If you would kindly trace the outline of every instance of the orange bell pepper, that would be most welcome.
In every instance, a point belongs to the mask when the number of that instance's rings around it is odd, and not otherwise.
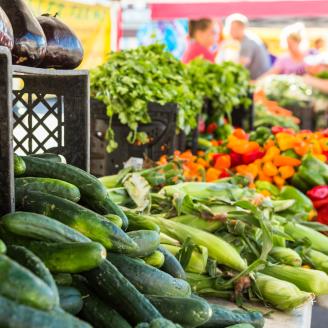
[[[239,165],[235,167],[235,168],[237,172],[237,173],[242,174],[243,174],[243,175],[248,173],[248,165]]]
[[[265,181],[272,182],[272,178],[264,174],[264,172],[260,170],[258,174],[258,179],[262,181]]]
[[[264,150],[266,151],[272,147],[276,146],[275,145],[275,144],[274,140],[270,139],[269,140],[268,139],[264,145]]]
[[[250,164],[249,164],[247,169],[249,174],[251,174],[251,175],[253,178],[254,179],[256,178],[259,172],[259,168],[256,164],[252,163]]]
[[[233,132],[233,134],[236,138],[244,140],[247,140],[248,139],[248,135],[247,134],[244,130],[240,128],[236,128]]]
[[[280,166],[278,170],[280,174],[280,175],[283,179],[287,179],[292,177],[295,173],[295,171],[293,167],[291,166],[281,166],[281,168]]]
[[[206,173],[206,180],[207,182],[211,182],[219,179],[219,177],[221,173],[220,171],[214,168],[209,168]]]
[[[278,174],[278,170],[276,166],[271,162],[265,162],[263,166],[263,173],[268,176],[271,177],[272,177]]]
[[[280,188],[284,186],[285,182],[285,178],[284,180],[283,178],[279,176],[275,176],[274,178],[273,176],[273,180],[276,185]]]
[[[222,155],[217,159],[215,163],[214,168],[218,170],[229,169],[231,165],[231,159],[229,155]]]
[[[328,138],[323,138],[319,140],[319,142],[323,151],[328,151]]]
[[[279,132],[281,133],[277,133],[276,136],[275,135],[279,147],[281,151],[283,151],[294,148],[295,146],[296,140],[295,136],[288,134],[289,133]]]
[[[198,158],[197,160],[197,164],[201,165],[202,167],[207,168],[209,167],[209,163],[205,160],[202,158]]]
[[[280,149],[275,146],[271,147],[267,150],[267,151],[264,157],[262,158],[263,162],[271,161],[276,157],[279,155],[280,155]]]
[[[293,158],[291,157],[279,155],[280,156],[276,156],[273,161],[274,165],[279,167],[282,166],[299,166],[301,163],[302,162],[298,159]]]

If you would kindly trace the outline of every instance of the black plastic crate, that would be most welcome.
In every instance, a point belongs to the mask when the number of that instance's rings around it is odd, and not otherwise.
[[[11,55],[8,49],[0,46],[0,215],[14,211],[14,187],[13,164],[12,135],[12,125],[11,102]]]
[[[300,128],[303,129],[310,130],[314,130],[316,126],[316,114],[314,110],[313,104],[310,102],[308,102],[307,105],[302,107],[297,105],[296,103],[292,105],[286,105],[285,108],[289,110],[293,113],[293,115],[299,118],[301,122],[300,123]]]
[[[12,211],[14,207],[14,192],[13,153],[23,155],[41,153],[50,151],[64,155],[69,163],[88,171],[90,164],[90,149],[89,76],[88,71],[58,70],[42,69],[11,65],[11,54],[6,48],[0,47],[0,84],[1,90],[0,101],[1,123],[1,163],[0,212],[4,213]]]
[[[115,133],[115,137],[118,144],[118,149],[109,154],[106,151],[107,142],[105,136],[108,125],[109,119],[106,114],[106,108],[104,104],[96,100],[91,100],[91,173],[98,176],[114,174],[123,167],[123,163],[132,157],[143,158],[146,156],[152,160],[158,160],[162,154],[172,155],[174,150],[177,110],[176,104],[167,104],[163,106],[155,103],[148,103],[148,109],[152,122],[148,124],[143,124],[139,125],[139,131],[143,131],[147,133],[150,138],[150,142],[145,145],[137,145],[131,144],[126,140],[127,136],[130,131],[128,127],[120,123],[117,117],[113,117],[112,123],[112,127]]]

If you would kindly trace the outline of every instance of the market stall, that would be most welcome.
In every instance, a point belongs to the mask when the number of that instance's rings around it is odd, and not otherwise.
[[[285,83],[277,97],[277,88],[251,84],[248,71],[239,64],[228,62],[214,64],[199,58],[184,65],[158,43],[111,54],[105,62],[89,72],[75,69],[83,60],[83,46],[71,29],[57,17],[43,16],[36,18],[24,1],[0,1],[0,17],[3,27],[0,31],[0,116],[1,120],[0,157],[1,168],[0,181],[0,326],[9,328],[106,327],[142,328],[221,327],[249,328],[310,327],[312,304],[317,297],[323,305],[328,289],[328,134],[326,129],[304,130],[300,128],[301,121],[290,108],[284,108],[286,101],[300,102],[300,98],[290,98]],[[22,24],[14,23],[17,11],[22,15]]]

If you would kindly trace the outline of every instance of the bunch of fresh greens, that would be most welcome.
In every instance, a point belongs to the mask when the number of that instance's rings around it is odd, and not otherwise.
[[[297,76],[289,75],[272,75],[260,82],[260,87],[262,87],[266,96],[271,100],[277,101],[280,106],[287,108],[299,107],[300,108],[308,108],[312,100],[312,96],[313,92],[311,87],[307,86],[304,82],[301,77]]]
[[[110,124],[107,132],[108,152],[113,151],[117,146],[111,126],[112,117],[116,115],[122,124],[127,125],[131,130],[127,138],[130,143],[139,143],[143,144],[148,142],[148,136],[143,132],[138,131],[139,124],[150,123],[151,119],[149,115],[147,106],[149,102],[155,102],[163,105],[167,103],[177,103],[179,109],[177,127],[187,133],[197,126],[197,118],[202,106],[202,99],[190,89],[191,84],[186,67],[170,53],[164,50],[164,46],[157,44],[143,46],[130,50],[111,53],[107,62],[100,66],[91,73],[91,92],[94,97],[104,103],[107,108],[107,114],[110,119]]]
[[[200,58],[197,58],[187,65],[194,92],[207,99],[211,102],[211,108],[214,121],[223,116],[229,116],[234,107],[242,106],[246,108],[251,104],[251,100],[249,98],[250,87],[249,80],[249,72],[241,65],[230,62],[225,62],[221,64],[214,64]]]

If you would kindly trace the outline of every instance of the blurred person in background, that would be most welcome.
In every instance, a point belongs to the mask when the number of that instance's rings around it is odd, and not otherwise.
[[[283,30],[281,42],[283,47],[287,47],[288,51],[287,53],[277,58],[274,65],[265,75],[276,74],[288,74],[305,75],[305,57],[309,54],[303,50],[305,47],[305,26],[301,23],[295,23],[295,24],[288,26]]]
[[[256,36],[247,31],[248,21],[247,17],[241,14],[232,14],[226,18],[225,27],[228,33],[232,39],[240,42],[240,48],[239,57],[240,63],[244,65],[250,72],[251,78],[252,80],[256,80],[260,76],[266,72],[270,67],[270,60],[269,55],[262,41]]]
[[[303,76],[303,81],[311,87],[320,91],[328,94],[328,54],[323,54],[315,56],[318,58],[313,58],[313,62],[307,61],[306,71],[306,75]]]
[[[214,22],[210,19],[204,18],[199,20],[190,20],[189,25],[189,35],[190,39],[186,50],[182,58],[182,63],[188,63],[197,57],[201,57],[213,63],[214,63],[216,53],[211,50],[215,44],[216,40],[217,33]]]
[[[315,39],[313,43],[313,48],[311,49],[311,53],[316,54],[318,54],[322,52],[325,48],[325,40],[321,37],[319,37]]]

